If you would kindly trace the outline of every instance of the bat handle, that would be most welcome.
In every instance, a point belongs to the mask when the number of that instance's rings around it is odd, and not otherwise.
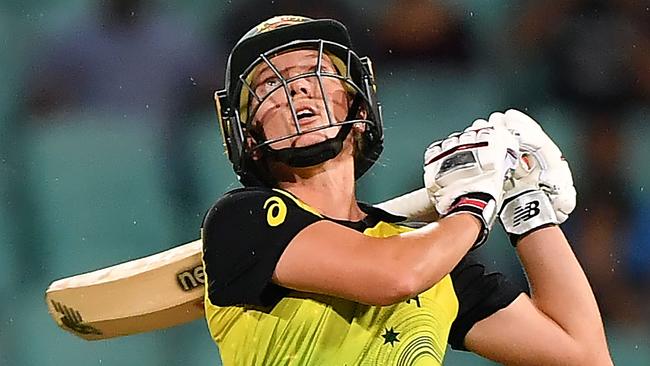
[[[404,216],[412,220],[434,221],[438,216],[425,188],[421,188],[419,189],[391,199],[377,204],[375,206],[396,215]]]

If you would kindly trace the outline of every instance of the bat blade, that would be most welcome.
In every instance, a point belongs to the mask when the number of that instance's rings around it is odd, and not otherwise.
[[[82,338],[89,340],[105,339],[166,328],[192,321],[203,317],[203,307],[204,275],[201,259],[201,241],[197,240],[160,253],[95,271],[54,281],[46,291],[45,299],[51,316],[60,327]]]

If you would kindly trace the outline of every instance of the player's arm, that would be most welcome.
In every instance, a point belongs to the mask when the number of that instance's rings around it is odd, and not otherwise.
[[[245,305],[270,306],[292,289],[335,296],[370,304],[385,304],[398,302],[427,282],[435,283],[437,278],[445,275],[475,242],[482,225],[473,215],[459,211],[435,223],[403,235],[385,239],[373,238],[322,217],[315,211],[306,208],[295,198],[283,192],[260,188],[247,188],[228,193],[209,210],[203,225],[203,260],[205,264],[207,291],[211,303],[218,306]]]
[[[371,305],[389,305],[412,297],[432,286],[450,272],[476,241],[481,229],[481,222],[469,213],[459,213],[411,232],[387,238],[373,238],[331,221],[319,221],[302,230],[289,244],[279,260],[273,275],[273,281],[281,286],[302,291],[331,295]]]
[[[560,229],[554,226],[541,229],[521,239],[516,247],[531,287],[532,298],[523,293],[510,305],[474,325],[465,337],[465,346],[470,350],[485,357],[506,365],[611,365],[602,323],[596,302],[586,277]]]
[[[531,297],[522,294],[508,306],[474,325],[465,337],[465,346],[470,350],[498,362],[509,365],[611,365],[600,314],[592,291],[585,275],[558,224],[563,223],[575,206],[575,192],[569,168],[557,147],[531,118],[514,109],[503,114],[493,114],[489,121],[495,123],[505,123],[509,129],[520,135],[522,149],[531,160],[525,160],[525,169],[515,174],[518,178],[506,194],[504,206],[500,216],[503,225],[518,253],[531,287]]]
[[[298,290],[331,295],[373,305],[388,305],[410,298],[431,287],[451,271],[474,244],[483,242],[492,221],[489,211],[496,212],[501,197],[504,175],[511,167],[510,149],[517,149],[517,143],[507,131],[486,129],[481,131],[471,131],[453,135],[441,142],[432,144],[426,154],[425,180],[438,210],[446,216],[437,222],[411,232],[387,238],[372,238],[332,222],[319,221],[302,230],[288,245],[280,257],[274,272],[273,281],[281,286]]]

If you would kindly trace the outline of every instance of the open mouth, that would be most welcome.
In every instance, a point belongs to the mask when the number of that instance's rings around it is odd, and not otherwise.
[[[299,121],[305,119],[316,116],[316,115],[311,109],[307,108],[298,110],[296,114]]]

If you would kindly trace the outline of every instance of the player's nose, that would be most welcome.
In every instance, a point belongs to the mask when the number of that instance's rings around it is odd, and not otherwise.
[[[289,83],[290,96],[294,97],[298,95],[312,96],[313,88],[312,82],[306,78],[299,78]]]

